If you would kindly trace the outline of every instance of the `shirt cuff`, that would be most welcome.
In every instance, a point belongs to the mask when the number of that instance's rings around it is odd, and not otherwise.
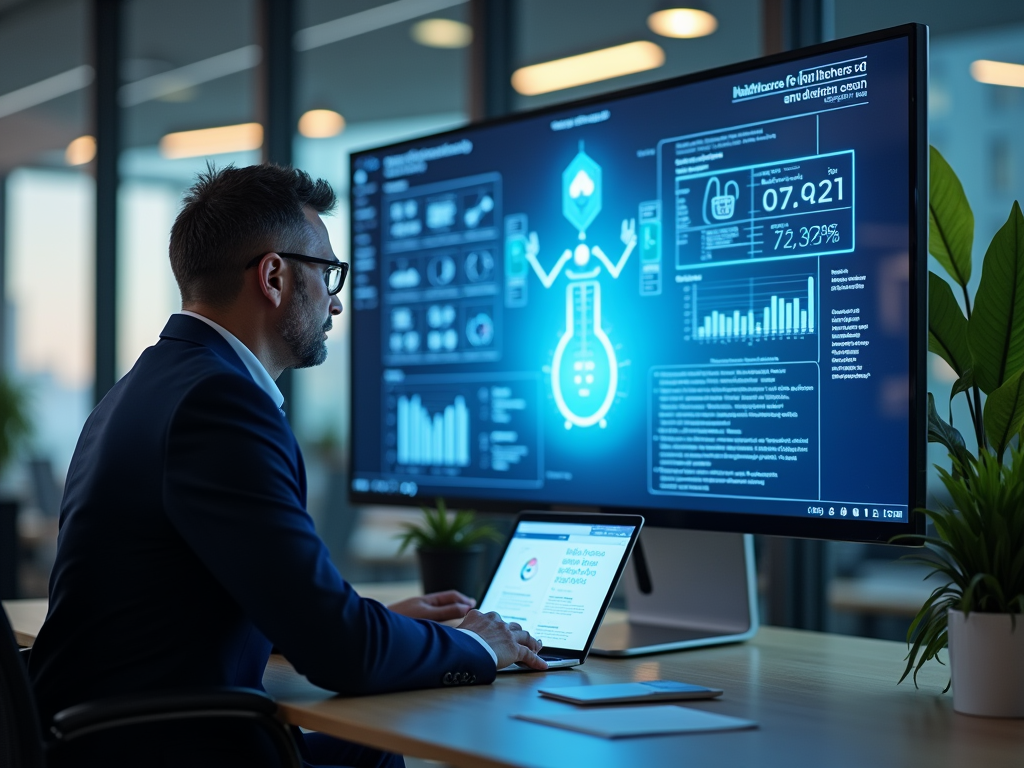
[[[475,639],[477,641],[485,648],[492,659],[496,667],[498,660],[495,651],[491,648],[487,642],[476,633],[470,630],[459,628],[455,628],[456,630],[464,633]]]

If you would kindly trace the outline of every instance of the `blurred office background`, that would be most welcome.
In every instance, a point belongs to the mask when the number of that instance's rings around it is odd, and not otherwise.
[[[94,403],[156,338],[168,315],[181,307],[166,254],[168,234],[183,192],[206,163],[247,165],[265,159],[292,163],[330,181],[343,202],[327,223],[337,254],[348,260],[347,152],[456,126],[471,120],[589,96],[910,21],[931,25],[930,137],[960,175],[976,215],[976,259],[1004,220],[1013,200],[1024,197],[1024,75],[996,84],[977,80],[979,59],[1024,65],[1024,4],[1017,0],[715,0],[671,3],[640,0],[0,0],[0,357],[5,373],[27,393],[34,432],[0,478],[0,496],[16,500],[17,584],[0,581],[1,596],[43,597],[54,548],[61,488],[80,429]],[[351,508],[346,499],[349,321],[344,313],[330,336],[327,364],[293,374],[285,384],[289,412],[309,469],[310,511],[343,574],[353,581],[415,578],[414,560],[396,555],[395,531],[409,510]],[[764,620],[771,623],[900,638],[922,596],[919,574],[892,563],[900,553],[881,546],[760,539],[759,544]],[[525,66],[639,41],[644,55],[629,74],[534,95],[516,92],[511,75]],[[929,388],[943,402],[955,376],[937,357],[929,356]],[[675,7],[695,9],[666,27],[652,13]]]

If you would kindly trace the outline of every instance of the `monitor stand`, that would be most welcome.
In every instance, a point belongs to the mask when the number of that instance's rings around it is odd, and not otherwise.
[[[753,543],[752,535],[645,527],[632,555],[633,568],[626,568],[625,579],[629,623],[602,625],[590,653],[601,656],[624,657],[744,641],[753,637],[759,628]]]

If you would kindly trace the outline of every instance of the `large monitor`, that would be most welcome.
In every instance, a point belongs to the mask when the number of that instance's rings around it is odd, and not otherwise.
[[[908,25],[362,152],[351,156],[352,347],[351,496],[357,502],[416,502],[441,496],[456,504],[502,510],[584,507],[643,513],[652,526],[872,541],[923,530],[914,508],[923,501],[925,444],[926,126],[927,28]]]

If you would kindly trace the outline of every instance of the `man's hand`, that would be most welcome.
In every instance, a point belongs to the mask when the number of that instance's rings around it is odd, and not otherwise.
[[[548,664],[537,655],[542,647],[541,641],[534,639],[517,622],[505,623],[495,611],[485,614],[472,609],[458,628],[472,631],[487,643],[498,657],[497,668],[501,669],[517,662],[522,663],[534,669],[541,670],[547,669]]]
[[[440,622],[463,618],[476,604],[475,600],[455,590],[450,590],[411,598],[394,603],[388,606],[389,610],[411,618],[426,619]]]

